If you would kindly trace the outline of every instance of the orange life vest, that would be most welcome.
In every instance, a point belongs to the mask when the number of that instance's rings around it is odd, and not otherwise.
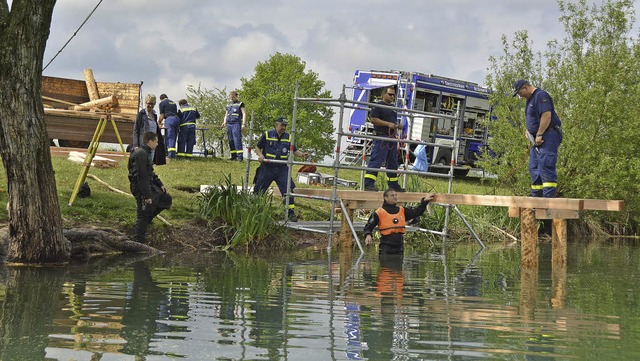
[[[404,234],[406,225],[405,212],[405,207],[399,206],[400,211],[396,214],[390,214],[382,208],[378,208],[376,211],[379,221],[378,226],[379,230],[382,235],[389,235],[393,233],[400,233]]]

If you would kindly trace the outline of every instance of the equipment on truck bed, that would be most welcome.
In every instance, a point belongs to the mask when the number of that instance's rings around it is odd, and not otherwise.
[[[489,90],[475,83],[433,75],[415,72],[395,71],[356,70],[353,83],[353,100],[363,102],[375,103],[381,99],[382,89],[394,85],[397,92],[396,107],[446,115],[464,114],[458,120],[459,134],[454,135],[455,121],[448,118],[414,116],[412,127],[409,131],[409,120],[406,114],[399,116],[404,125],[402,138],[434,143],[426,149],[430,171],[448,170],[452,157],[452,148],[455,139],[459,139],[459,147],[454,159],[457,175],[463,175],[476,166],[475,162],[482,151],[486,150],[489,137],[487,123],[491,118],[491,109],[488,98]],[[348,140],[349,144],[343,155],[343,162],[350,163],[358,162],[360,158],[369,154],[367,147],[368,139],[358,138],[357,134],[372,134],[372,125],[367,121],[369,109],[361,108],[351,110],[349,130],[354,134]],[[445,148],[438,145],[449,146]]]

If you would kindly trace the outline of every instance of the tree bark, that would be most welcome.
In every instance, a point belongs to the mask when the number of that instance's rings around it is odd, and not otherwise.
[[[163,252],[150,246],[133,241],[126,235],[118,231],[112,229],[98,228],[76,228],[64,230],[64,237],[70,241],[70,245],[71,260],[85,260],[90,258],[101,257],[118,254],[125,255],[133,255],[138,254],[155,255]],[[0,229],[0,261],[7,256],[9,237],[8,228],[4,227]]]
[[[43,57],[50,26],[55,0],[13,0],[10,13],[6,1],[0,2],[0,109],[5,109],[0,114],[0,151],[7,176],[10,211],[9,233],[10,239],[6,261],[13,263],[63,263],[68,261],[70,254],[70,245],[63,235],[63,225],[59,207],[55,179],[49,151],[49,142],[41,99]]]

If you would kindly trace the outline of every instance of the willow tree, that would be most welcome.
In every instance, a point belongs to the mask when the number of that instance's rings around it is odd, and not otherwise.
[[[219,157],[224,157],[224,149],[228,149],[228,145],[226,129],[220,127],[224,120],[224,117],[228,103],[228,98],[226,88],[221,89],[215,88],[209,89],[200,85],[196,87],[192,85],[187,85],[187,100],[190,105],[196,107],[201,115],[198,124],[208,129],[205,131],[204,140],[197,137],[198,145],[203,146],[202,142],[206,141]]]
[[[6,0],[0,2],[0,110],[0,152],[7,177],[10,212],[9,233],[10,239],[8,248],[7,261],[18,263],[56,263],[65,262],[69,259],[70,245],[63,235],[63,226],[59,206],[53,168],[49,151],[49,143],[41,100],[42,69],[44,52],[49,33],[55,0],[13,0],[10,10]]]
[[[526,195],[528,178],[526,162],[528,144],[524,136],[524,100],[511,97],[513,81],[522,78],[529,79],[533,85],[548,91],[554,99],[555,108],[562,122],[565,136],[559,150],[558,169],[559,196],[576,198],[625,199],[626,213],[610,212],[584,215],[581,219],[594,231],[600,228],[611,233],[635,233],[640,226],[640,160],[640,143],[637,136],[640,125],[640,87],[638,80],[640,73],[640,42],[636,32],[633,0],[605,0],[600,4],[587,4],[586,0],[570,1],[559,0],[558,4],[561,14],[559,21],[564,26],[566,35],[563,39],[549,40],[546,53],[534,52],[526,31],[517,32],[511,44],[503,36],[503,54],[491,58],[487,85],[495,91],[491,96],[496,121],[490,122],[491,147],[499,158],[485,157],[483,166],[498,175],[502,185],[516,190],[516,194]]]
[[[254,134],[259,134],[273,127],[278,116],[285,116],[292,120],[293,115],[295,88],[298,83],[298,96],[305,98],[331,98],[331,92],[323,89],[325,85],[324,81],[320,80],[318,74],[310,70],[306,70],[306,63],[296,56],[289,54],[276,53],[264,62],[259,62],[255,67],[255,72],[251,78],[241,78],[240,98],[245,103],[249,114],[254,113]],[[330,106],[315,104],[307,102],[298,102],[296,117],[296,129],[295,142],[297,147],[313,153],[316,161],[331,153],[335,146],[334,133],[332,118],[334,114],[333,110]],[[288,128],[289,133],[293,130]]]

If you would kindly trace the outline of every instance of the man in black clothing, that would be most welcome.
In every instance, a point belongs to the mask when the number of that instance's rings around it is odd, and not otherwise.
[[[158,145],[158,135],[154,132],[147,132],[143,134],[143,145],[135,150],[131,155],[128,164],[130,187],[131,193],[135,196],[137,204],[137,219],[135,229],[135,241],[142,243],[146,243],[146,232],[148,225],[156,215],[158,215],[162,210],[171,208],[172,198],[167,192],[162,182],[154,172],[153,168],[153,164],[149,155]]]
[[[433,194],[430,194],[423,198],[419,206],[415,207],[405,207],[397,205],[397,191],[392,188],[388,188],[383,194],[384,201],[382,207],[373,212],[369,218],[364,228],[365,240],[365,245],[371,245],[372,241],[372,233],[377,225],[381,234],[379,250],[379,255],[390,254],[402,254],[404,251],[404,234],[406,230],[406,222],[418,217],[424,213],[428,204],[433,198]]]

